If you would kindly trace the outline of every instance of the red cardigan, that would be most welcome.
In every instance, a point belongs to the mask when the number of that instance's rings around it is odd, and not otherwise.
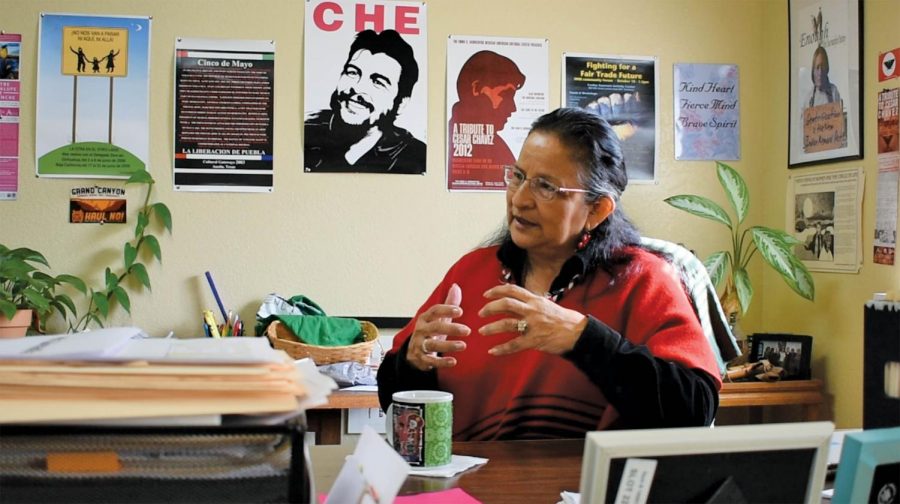
[[[424,376],[436,374],[436,388],[454,393],[454,438],[458,440],[521,437],[521,433],[541,433],[531,437],[568,437],[613,426],[619,415],[602,390],[607,384],[591,374],[609,372],[591,367],[604,364],[608,356],[591,354],[615,353],[617,345],[632,349],[643,345],[658,361],[669,361],[689,370],[701,370],[710,376],[717,390],[721,385],[716,361],[674,268],[665,260],[639,248],[629,249],[634,257],[615,278],[599,269],[564,294],[558,304],[593,317],[573,351],[561,356],[530,350],[496,358],[486,352],[490,348],[517,335],[513,333],[483,337],[476,331],[485,324],[502,317],[482,318],[477,314],[486,301],[482,292],[502,282],[501,264],[497,257],[497,247],[487,247],[468,253],[451,268],[408,325],[397,334],[386,362],[400,358],[405,363],[405,345],[420,313],[432,305],[443,303],[452,282],[459,284],[463,293],[461,306],[464,314],[455,321],[470,326],[472,333],[466,338],[467,350],[453,354],[458,362],[457,366],[429,373],[414,371],[406,376],[386,376],[390,370],[379,370],[379,382],[391,382],[396,390],[435,386]],[[637,371],[626,367],[617,380],[624,380]],[[417,375],[423,377],[421,385],[409,381]],[[621,343],[617,333],[632,344]]]

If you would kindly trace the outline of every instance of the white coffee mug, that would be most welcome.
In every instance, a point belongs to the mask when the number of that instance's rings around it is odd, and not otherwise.
[[[386,431],[389,443],[412,467],[440,467],[450,463],[452,455],[452,422],[453,414],[452,407],[453,393],[431,390],[414,390],[394,393],[386,417],[387,424]]]

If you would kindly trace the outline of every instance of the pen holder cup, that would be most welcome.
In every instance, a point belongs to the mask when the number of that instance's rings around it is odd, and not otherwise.
[[[311,358],[318,365],[324,365],[339,362],[354,361],[364,365],[368,362],[369,357],[378,338],[378,329],[373,323],[366,321],[360,321],[362,331],[364,335],[364,342],[343,346],[325,346],[311,345],[300,342],[295,334],[279,321],[274,321],[266,328],[266,334],[274,348],[283,350],[294,359]]]

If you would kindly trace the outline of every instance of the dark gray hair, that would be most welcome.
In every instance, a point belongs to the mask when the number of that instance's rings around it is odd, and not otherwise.
[[[604,119],[586,110],[575,108],[559,108],[538,118],[532,125],[529,135],[537,132],[554,135],[569,149],[573,159],[580,167],[578,178],[584,189],[589,191],[585,198],[590,202],[606,196],[617,202],[627,186],[628,179],[619,140],[614,130]],[[617,204],[614,212],[591,232],[592,238],[582,253],[591,269],[602,268],[613,274],[613,266],[629,262],[631,256],[623,251],[626,246],[640,245],[640,234]],[[491,241],[495,243],[511,242],[511,237],[507,229]]]

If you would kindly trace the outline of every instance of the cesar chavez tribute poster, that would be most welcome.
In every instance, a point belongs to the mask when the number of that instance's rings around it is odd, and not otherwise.
[[[546,39],[451,36],[448,41],[447,54],[447,115],[449,119],[447,137],[447,171],[448,189],[452,191],[505,191],[504,167],[515,163],[532,122],[548,110],[548,43]]]
[[[149,149],[149,48],[151,20],[147,17],[125,17],[61,14],[41,14],[38,55],[35,152],[37,175],[50,177],[127,178],[132,173],[146,169]]]

